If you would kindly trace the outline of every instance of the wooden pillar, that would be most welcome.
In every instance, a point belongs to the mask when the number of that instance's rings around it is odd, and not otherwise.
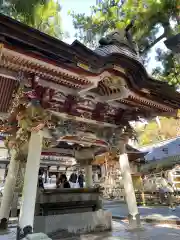
[[[16,150],[14,149],[12,149],[10,153],[11,157],[7,175],[5,182],[5,185],[3,195],[1,202],[0,213],[0,229],[5,229],[7,226],[11,208],[13,199],[16,182],[17,177],[18,173],[19,167],[20,162],[16,160]]]
[[[144,190],[144,188],[143,179],[141,175],[140,179],[142,187],[141,194],[142,201],[142,205],[145,206],[146,204]]]
[[[86,187],[89,188],[93,186],[92,171],[92,165],[86,165],[85,168],[85,177]]]
[[[18,192],[14,192],[12,203],[11,212],[11,217],[17,217],[18,203],[19,197],[19,193]]]
[[[140,216],[138,211],[135,193],[132,180],[131,171],[129,163],[128,156],[126,152],[126,148],[127,140],[126,136],[120,141],[119,146],[120,151],[119,162],[121,171],[124,187],[126,199],[126,202],[128,207],[129,215],[128,214],[129,224],[130,228],[135,228],[140,227]]]
[[[37,132],[32,132],[30,137],[28,154],[26,167],[24,180],[24,184],[22,198],[22,202],[20,212],[18,231],[22,233],[21,235],[24,237],[28,234],[33,232],[34,216],[36,197],[37,190],[38,174],[40,165],[40,161],[42,146],[43,133],[44,132],[41,131]]]
[[[22,191],[24,183],[24,176],[26,163],[24,162],[20,162],[19,169],[16,180],[16,184],[13,198],[11,210],[11,217],[17,217],[18,210],[19,196],[21,192],[22,194]]]
[[[7,177],[8,171],[8,164],[6,164],[4,175],[4,183],[6,178]]]

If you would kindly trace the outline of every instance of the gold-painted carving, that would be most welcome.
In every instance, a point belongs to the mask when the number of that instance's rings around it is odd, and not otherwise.
[[[77,66],[89,71],[89,66],[82,63],[77,63]]]
[[[34,104],[26,98],[23,87],[20,87],[17,92],[17,94],[15,94],[12,106],[10,110],[10,115],[8,123],[1,123],[1,130],[7,131],[7,129],[10,134],[7,136],[5,141],[5,145],[8,149],[10,151],[15,148],[16,152],[15,157],[14,155],[15,160],[25,161],[27,157],[28,149],[28,144],[31,133],[32,132],[37,132],[43,129],[50,119],[51,116],[42,108],[40,104]],[[50,144],[47,140],[43,145],[44,145],[46,149]]]

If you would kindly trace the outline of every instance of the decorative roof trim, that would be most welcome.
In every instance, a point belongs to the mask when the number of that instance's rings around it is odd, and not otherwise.
[[[64,113],[60,113],[52,111],[51,111],[54,115],[65,119],[69,119],[74,120],[78,122],[82,122],[89,123],[97,125],[99,125],[99,127],[107,127],[118,128],[119,126],[117,125],[104,122],[101,122],[90,119],[83,118],[75,116],[69,115]]]
[[[169,107],[166,105],[159,103],[155,101],[153,101],[144,97],[138,95],[138,94],[131,92],[130,96],[129,97],[130,99],[139,101],[140,102],[141,102],[146,105],[151,107],[155,107],[155,106],[160,109],[164,110],[165,111],[172,112],[176,111],[173,108]]]
[[[44,68],[52,70],[53,72],[58,74],[60,73],[65,76],[68,76],[73,77],[80,82],[76,85],[81,85],[81,82],[89,84],[91,81],[87,79],[83,76],[84,77],[80,77],[80,74],[67,70],[64,68],[59,67],[61,66],[56,66],[52,64],[45,61],[40,60],[34,57],[28,56],[24,54],[18,52],[4,47],[1,51],[1,58],[4,56],[9,56],[13,59],[16,59],[16,65],[18,65],[18,61],[20,61],[24,60],[28,64],[32,63],[40,66]],[[24,66],[21,66],[21,68],[27,69],[28,71],[28,67]],[[37,73],[41,73],[41,71],[36,70]],[[29,69],[32,72],[36,72],[32,70],[34,69]],[[10,61],[9,62],[14,62],[12,61],[8,60]],[[7,62],[6,62],[7,65],[9,63]],[[44,74],[43,72],[42,74]],[[20,65],[20,62],[19,63]],[[93,84],[93,81],[92,82]]]

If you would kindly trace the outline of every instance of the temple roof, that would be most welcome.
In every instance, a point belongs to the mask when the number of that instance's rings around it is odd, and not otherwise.
[[[98,95],[99,101],[114,102],[118,105],[131,107],[131,112],[136,115],[135,112],[140,111],[136,114],[142,115],[142,111],[147,112],[150,110],[163,115],[170,114],[178,108],[180,101],[180,94],[176,93],[173,87],[169,86],[165,83],[152,79],[147,73],[138,55],[124,44],[117,45],[116,43],[105,46],[101,45],[94,51],[88,48],[76,40],[70,45],[45,34],[1,14],[0,17],[0,38],[5,48],[9,49],[4,61],[9,62],[9,68],[16,70],[19,63],[27,65],[25,70],[22,65],[20,70],[30,72],[42,76],[44,81],[59,84],[68,88],[69,92],[72,90],[79,90],[79,93],[86,92],[89,87],[88,93]],[[7,110],[8,97],[12,94],[9,93],[1,104],[2,105],[1,112]],[[120,92],[122,92],[122,86],[133,92],[124,94],[124,98],[120,97]],[[61,82],[58,78],[58,67],[65,68],[63,73],[61,69]],[[50,67],[54,67],[47,73],[46,67],[48,63]],[[29,57],[28,59],[17,54],[19,53]],[[34,66],[30,61],[34,58]],[[1,82],[6,81],[1,76]],[[40,66],[44,61],[45,67]],[[69,70],[72,74],[72,76],[68,75]],[[28,65],[33,69],[28,70]],[[10,89],[15,88],[15,86],[10,86]],[[17,56],[13,55],[14,50]],[[0,65],[4,68],[4,63]],[[97,76],[101,77],[97,81]],[[5,91],[3,87],[1,91]]]
[[[130,128],[128,122],[134,120],[141,118],[151,118],[158,115],[167,116],[176,116],[180,103],[180,94],[175,91],[173,87],[167,84],[153,79],[148,75],[136,48],[130,38],[126,38],[123,32],[116,31],[101,39],[98,48],[94,50],[89,49],[77,40],[70,45],[36,30],[1,14],[0,15],[0,54],[1,58],[0,65],[0,96],[1,100],[0,105],[0,113],[6,113],[11,110],[20,87],[23,85],[23,93],[29,101],[34,104],[40,104],[42,108],[51,115],[58,119],[54,128],[51,128],[54,137],[58,141],[67,141],[81,143],[92,146],[104,146],[108,147],[117,143],[123,127]]]

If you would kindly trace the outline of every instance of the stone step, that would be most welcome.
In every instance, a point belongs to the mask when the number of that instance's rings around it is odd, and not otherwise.
[[[23,240],[53,240],[46,235],[47,234],[41,233],[33,233],[35,234],[31,234],[27,235],[24,239],[23,237]]]

